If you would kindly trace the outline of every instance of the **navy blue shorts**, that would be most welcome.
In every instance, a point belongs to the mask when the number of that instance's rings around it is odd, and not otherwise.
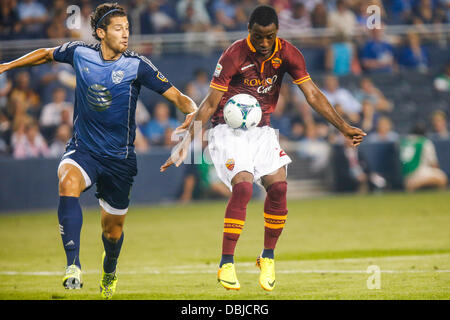
[[[80,145],[76,146],[72,143],[67,146],[65,154],[62,157],[59,166],[67,163],[76,166],[82,173],[87,187],[84,191],[88,190],[95,183],[97,188],[95,196],[99,199],[100,206],[107,212],[111,214],[121,215],[126,214],[129,204],[132,185],[134,180],[133,178],[137,173],[137,167],[136,156],[134,152],[130,153],[129,158],[125,159],[116,159],[101,157],[91,153]]]

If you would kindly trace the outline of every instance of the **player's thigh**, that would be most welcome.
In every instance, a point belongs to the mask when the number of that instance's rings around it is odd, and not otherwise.
[[[86,187],[85,179],[81,171],[77,167],[73,165],[68,163],[64,163],[58,168],[59,190],[59,196],[66,196],[79,197],[82,192]]]
[[[266,189],[275,182],[286,181],[287,174],[286,171],[286,166],[283,166],[272,173],[261,177],[261,182],[265,189]]]

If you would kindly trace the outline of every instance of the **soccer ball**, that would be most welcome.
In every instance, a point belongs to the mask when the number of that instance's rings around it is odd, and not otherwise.
[[[256,98],[250,95],[246,94],[237,94],[229,99],[225,105],[224,110],[224,120],[231,128],[236,129],[240,128],[246,130],[256,127],[259,123],[261,119],[262,115],[262,111],[259,103]]]

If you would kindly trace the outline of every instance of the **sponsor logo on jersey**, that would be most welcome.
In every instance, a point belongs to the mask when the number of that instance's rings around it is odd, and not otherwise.
[[[105,87],[99,84],[93,84],[88,88],[86,97],[90,107],[92,110],[102,112],[100,111],[104,111],[110,107],[112,103],[112,96],[109,90]]]
[[[118,84],[123,80],[124,76],[124,71],[122,70],[112,71],[112,79],[113,83]]]
[[[276,69],[277,69],[281,66],[282,62],[283,61],[279,58],[278,57],[274,58],[271,60],[273,68]]]
[[[216,66],[215,70],[213,75],[215,76],[213,77],[219,77],[221,72],[223,68],[221,64],[218,63]]]
[[[280,150],[279,156],[282,157],[287,155],[284,150]]]
[[[225,164],[226,168],[231,171],[234,169],[235,163],[234,159],[228,159]]]
[[[273,75],[275,76],[269,77],[267,78],[262,80],[257,78],[249,79],[245,78],[244,81],[244,85],[252,87],[254,87],[258,86],[257,91],[259,93],[263,93],[261,94],[267,93],[270,91],[277,80],[277,75]]]

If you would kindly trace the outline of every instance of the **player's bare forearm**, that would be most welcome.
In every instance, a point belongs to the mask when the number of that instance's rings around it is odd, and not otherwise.
[[[172,153],[170,158],[160,167],[160,171],[163,172],[173,164],[178,167],[180,165],[187,155],[187,153],[190,144],[195,135],[203,134],[203,130],[209,120],[216,110],[221,99],[224,93],[215,89],[210,89],[206,97],[201,104],[193,119],[187,128],[186,134],[182,141],[177,145]],[[200,132],[195,132],[195,129],[199,127],[194,125],[194,123],[200,121],[201,123],[202,130],[197,130]]]
[[[17,68],[30,66],[34,66],[42,64],[47,63],[54,60],[53,57],[53,52],[55,48],[42,48],[31,52],[17,59],[7,63],[0,64],[0,74],[9,70]]]
[[[173,87],[171,87],[165,92],[163,94],[164,97],[175,105],[179,110],[185,114],[193,113],[197,110],[197,106],[195,102],[189,97],[180,92],[177,88]]]
[[[209,120],[216,110],[221,99],[223,95],[222,92],[215,89],[210,89],[206,97],[201,104],[194,118],[194,121],[190,125],[188,134],[184,139],[192,139],[195,133],[194,130],[194,122],[200,121],[202,125],[202,132]]]
[[[345,128],[349,126],[336,111],[331,105],[326,97],[314,83],[311,79],[299,85],[300,88],[304,94],[307,101],[309,105],[335,127],[342,132]]]
[[[329,122],[339,130],[342,134],[348,138],[353,140],[353,145],[358,146],[362,141],[364,136],[366,136],[366,133],[360,129],[352,126],[347,123],[336,111],[325,96],[317,87],[312,80],[306,82],[299,85],[305,96],[307,101],[313,109],[321,115]]]

